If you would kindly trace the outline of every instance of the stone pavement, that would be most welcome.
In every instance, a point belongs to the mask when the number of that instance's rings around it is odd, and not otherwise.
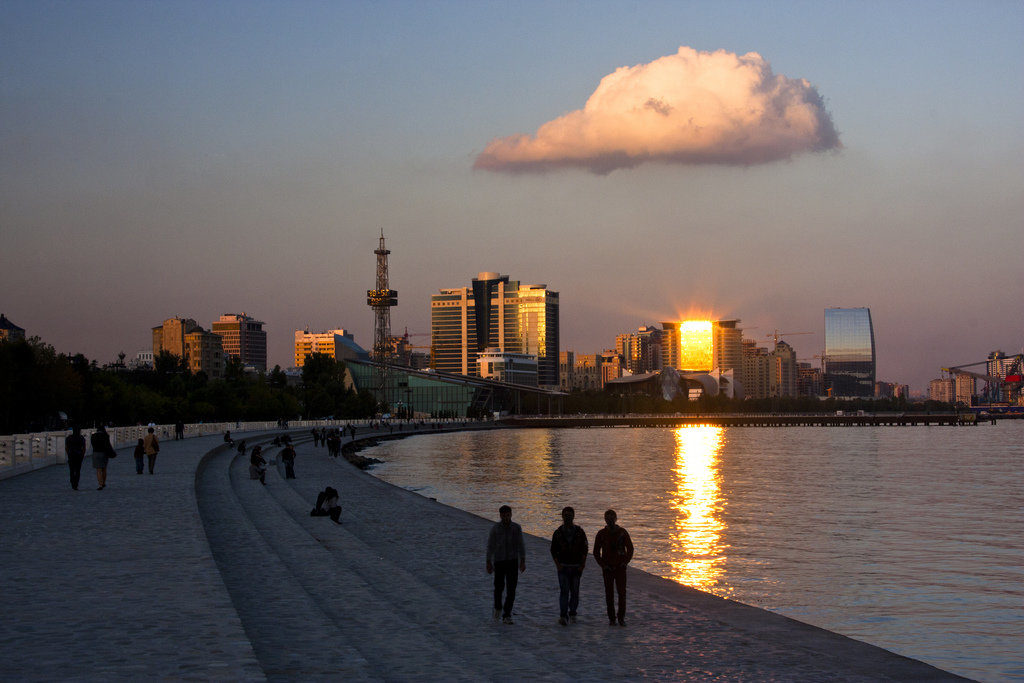
[[[168,678],[172,679],[491,680],[619,680],[645,677],[666,680],[953,680],[951,674],[848,638],[631,570],[628,627],[607,626],[600,575],[592,563],[584,573],[579,623],[565,628],[557,624],[557,583],[545,540],[527,537],[527,568],[519,583],[514,626],[491,620],[491,579],[484,571],[484,549],[490,522],[383,482],[307,443],[299,443],[295,481],[271,467],[265,486],[248,478],[248,463],[210,438],[164,443],[154,475],[135,475],[133,458],[126,450],[112,463],[107,489],[97,492],[87,459],[81,492],[69,490],[66,467],[51,467],[0,482],[0,678],[8,680]],[[343,509],[341,525],[308,514],[318,491],[328,484],[340,490]]]

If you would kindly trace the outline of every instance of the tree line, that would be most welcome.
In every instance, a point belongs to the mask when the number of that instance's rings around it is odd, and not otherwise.
[[[304,364],[301,384],[292,385],[279,365],[266,374],[246,373],[239,359],[227,359],[224,379],[210,380],[204,372],[192,373],[180,357],[164,352],[154,359],[154,368],[101,367],[81,354],[70,355],[57,353],[53,347],[36,338],[0,341],[0,434],[23,433],[65,428],[70,423],[89,428],[100,423],[122,425],[153,422],[247,421],[331,417],[346,419],[373,417],[378,407],[370,391],[356,391],[345,379],[345,364],[326,354],[312,354]]]

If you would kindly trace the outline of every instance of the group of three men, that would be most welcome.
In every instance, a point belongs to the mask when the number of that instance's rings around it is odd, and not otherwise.
[[[511,521],[511,506],[503,505],[499,510],[500,521],[493,526],[488,539],[486,565],[487,574],[494,573],[494,618],[501,616],[503,623],[513,624],[511,616],[519,573],[525,571],[525,545],[520,525]],[[558,623],[564,626],[576,622],[580,579],[587,560],[589,550],[587,538],[583,529],[574,523],[575,513],[573,507],[564,507],[561,513],[563,522],[552,535],[550,551],[556,567],[560,590]],[[626,568],[633,556],[634,548],[628,532],[616,524],[618,514],[609,508],[604,515],[606,526],[599,531],[594,542],[594,558],[602,569],[609,625],[625,626],[626,592]],[[615,606],[615,593],[618,598],[618,610]]]

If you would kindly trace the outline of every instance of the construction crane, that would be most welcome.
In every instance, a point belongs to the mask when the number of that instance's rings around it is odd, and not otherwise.
[[[991,402],[1000,400],[1005,386],[1007,393],[1006,399],[1012,404],[1018,401],[1020,394],[1022,382],[1022,363],[1024,363],[1024,353],[1004,359],[1010,363],[1005,377],[998,376],[966,370],[964,368],[989,364],[989,360],[982,361],[941,368],[943,372],[948,373],[951,377],[958,374],[964,375],[985,381],[986,385],[983,395]]]
[[[765,338],[773,338],[775,347],[778,345],[779,337],[784,336],[792,336],[799,335],[816,334],[813,332],[781,332],[777,329],[772,333],[765,335]]]

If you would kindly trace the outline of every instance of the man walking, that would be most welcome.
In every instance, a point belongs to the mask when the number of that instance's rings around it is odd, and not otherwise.
[[[559,600],[560,615],[558,623],[564,626],[568,623],[575,623],[579,599],[579,585],[582,572],[585,566],[589,548],[584,530],[573,522],[575,514],[572,507],[566,506],[562,511],[563,524],[556,529],[552,537],[550,551],[557,569],[560,593]]]
[[[486,557],[486,570],[488,574],[494,573],[494,589],[493,616],[496,621],[500,612],[503,623],[512,625],[512,610],[514,602],[519,572],[525,571],[525,544],[520,524],[511,522],[512,510],[509,505],[502,505],[499,509],[500,521],[492,526],[488,539]],[[503,590],[506,598],[502,604]]]
[[[608,509],[604,516],[607,525],[599,531],[595,539],[594,556],[598,564],[602,568],[609,625],[625,626],[626,594],[626,569],[634,554],[634,548],[627,530],[616,524],[618,514],[612,509]],[[616,613],[613,587],[618,596],[618,609]]]
[[[287,443],[281,454],[281,459],[285,466],[285,479],[295,479],[294,464],[296,456],[296,452],[291,444]]]
[[[144,449],[148,462],[148,470],[151,475],[154,474],[154,468],[157,455],[159,448],[159,442],[153,427],[149,427],[148,432],[144,440]]]
[[[84,436],[81,433],[80,427],[76,425],[73,428],[72,434],[65,439],[65,449],[69,470],[71,486],[73,490],[78,490],[82,465],[86,451],[86,444]]]

